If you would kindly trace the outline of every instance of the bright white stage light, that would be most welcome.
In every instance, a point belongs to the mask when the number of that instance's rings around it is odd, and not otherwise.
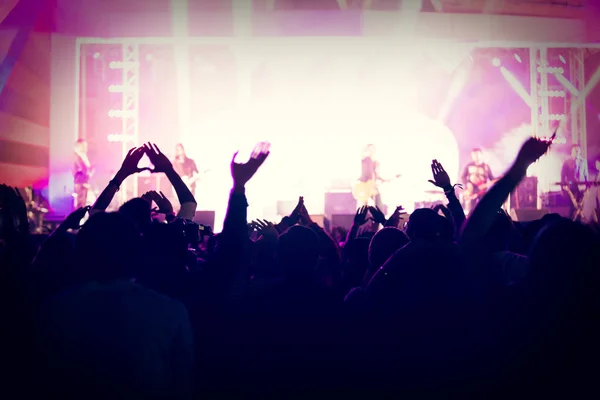
[[[514,55],[516,61],[520,63],[522,63],[522,59],[520,57],[516,52]]]
[[[501,64],[501,62],[499,58],[494,58],[492,61],[492,65],[496,67],[499,67]]]
[[[323,214],[325,195],[333,181],[346,182],[348,191],[360,176],[362,151],[367,144],[375,144],[383,178],[392,178],[399,173],[401,177],[381,186],[382,200],[391,210],[401,204],[411,213],[415,202],[443,199],[441,191],[427,181],[432,178],[431,161],[435,158],[443,164],[454,182],[459,176],[459,148],[453,133],[441,123],[420,115],[399,113],[392,118],[382,119],[381,115],[358,119],[349,115],[345,119],[331,118],[304,118],[267,115],[262,117],[258,114],[250,116],[225,117],[182,139],[190,156],[197,160],[199,170],[212,167],[211,173],[198,184],[199,191],[212,196],[199,196],[199,209],[211,209],[217,212],[216,230],[223,217],[231,182],[228,160],[235,151],[239,151],[237,162],[247,161],[256,142],[267,141],[271,143],[271,155],[246,188],[249,201],[248,220],[259,218],[277,220],[276,205],[277,200],[292,201],[303,195],[310,214]],[[440,196],[430,195],[429,191],[438,191]]]
[[[100,58],[100,54],[99,52],[95,52],[94,54],[93,52],[93,57],[94,59],[98,59]]]
[[[108,91],[111,93],[118,93],[123,92],[123,86],[121,85],[111,85],[108,87]]]

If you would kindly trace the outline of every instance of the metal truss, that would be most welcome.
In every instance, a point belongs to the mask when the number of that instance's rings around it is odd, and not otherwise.
[[[585,97],[586,95],[585,86],[586,88],[584,65],[585,58],[587,51],[584,49],[572,49],[569,54],[570,82],[573,87],[579,95],[577,96],[573,95],[569,96],[569,102],[568,106],[570,111],[572,143],[580,144],[583,158],[587,158],[587,141]]]
[[[584,90],[585,86],[584,61],[586,48],[568,48],[568,62],[566,59],[569,79],[565,77],[563,67],[549,58],[549,52],[553,49],[546,47],[536,47],[530,49],[531,115],[533,134],[537,136],[547,136],[554,125],[558,122],[563,129],[567,127],[568,122],[571,136],[571,142],[580,144],[584,155],[587,153],[586,138],[586,123]],[[549,86],[549,78],[560,83],[560,88]],[[556,106],[557,100],[561,98],[562,110],[558,111]]]
[[[122,126],[122,150],[124,159],[129,149],[134,146],[138,146],[139,133],[139,45],[134,43],[126,42],[122,44],[122,85],[123,89],[122,94],[122,108],[121,112]],[[121,188],[121,202],[125,203],[128,199],[138,197],[138,183],[137,179],[129,180],[130,186],[127,181],[124,181]]]
[[[254,36],[250,37],[232,37],[188,37],[184,38],[168,37],[141,37],[121,38],[77,37],[77,42],[81,44],[122,44],[126,42],[132,44],[181,44],[185,43],[196,44],[231,45],[250,46],[254,45],[260,47],[273,45],[284,49],[296,45],[309,45],[313,47],[329,47],[333,44],[340,46],[347,46],[350,50],[355,49],[357,44],[374,45],[384,45],[397,44],[399,41],[397,37],[370,37],[366,36],[358,37],[346,37],[334,36],[325,38],[321,37],[306,37],[302,36],[276,37],[271,36],[267,37]],[[570,43],[566,42],[546,43],[522,41],[481,41],[470,43],[473,47],[480,48],[530,48],[534,47],[557,48],[573,48],[600,49],[600,43]],[[429,38],[425,41],[429,45],[439,44],[445,46],[449,43],[461,43],[460,41],[443,39],[435,40]],[[289,51],[297,52],[297,49],[293,48]]]

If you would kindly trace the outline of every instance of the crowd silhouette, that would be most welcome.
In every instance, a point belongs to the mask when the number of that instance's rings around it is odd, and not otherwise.
[[[490,189],[467,218],[456,195],[456,189],[440,162],[432,160],[432,184],[444,190],[448,205],[416,210],[407,218],[400,205],[388,219],[377,207],[360,207],[349,232],[334,228],[331,234],[312,221],[302,197],[291,214],[279,222],[247,221],[245,187],[269,156],[269,143],[259,143],[247,163],[231,160],[232,187],[222,232],[216,233],[192,222],[197,202],[168,159],[153,143],[131,150],[94,205],[78,209],[41,242],[29,233],[25,204],[18,191],[3,184],[0,188],[0,243],[4,379],[24,396],[33,392],[72,398],[191,398],[232,394],[284,397],[299,395],[406,395],[410,397],[525,396],[594,391],[598,355],[600,266],[598,228],[549,214],[531,223],[515,222],[500,208],[534,163],[548,151],[552,141],[530,138],[524,143],[507,173]],[[180,204],[174,207],[161,192],[149,192],[124,204],[117,212],[105,212],[124,180],[143,170],[137,165],[144,156],[150,159],[152,173],[165,174],[174,187]]]

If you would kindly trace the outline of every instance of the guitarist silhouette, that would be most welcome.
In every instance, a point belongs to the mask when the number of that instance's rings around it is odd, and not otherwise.
[[[474,148],[471,153],[472,160],[465,168],[463,174],[462,179],[465,184],[465,191],[463,195],[463,203],[466,213],[468,213],[472,211],[479,200],[487,191],[495,181],[490,166],[483,161],[482,156],[482,150],[478,148]]]
[[[176,172],[180,175],[182,179],[186,184],[192,193],[194,194],[196,189],[196,183],[200,176],[197,166],[194,160],[188,157],[187,156],[183,144],[177,144],[175,150],[175,159],[172,164]]]
[[[374,205],[385,213],[384,207],[378,187],[378,183],[388,181],[380,177],[378,170],[379,168],[379,163],[375,158],[376,147],[372,144],[370,144],[365,147],[361,164],[361,175],[358,182],[353,189],[353,194],[360,206],[368,205],[369,201],[373,201]]]

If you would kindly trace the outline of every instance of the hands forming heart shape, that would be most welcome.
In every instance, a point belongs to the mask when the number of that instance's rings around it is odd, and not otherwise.
[[[171,161],[160,150],[155,144],[147,143],[140,147],[135,147],[130,149],[122,164],[121,171],[128,176],[144,171],[149,171],[152,173],[165,173],[169,171],[173,168]],[[145,154],[147,155],[154,168],[153,169],[148,167],[140,168],[139,163]]]

